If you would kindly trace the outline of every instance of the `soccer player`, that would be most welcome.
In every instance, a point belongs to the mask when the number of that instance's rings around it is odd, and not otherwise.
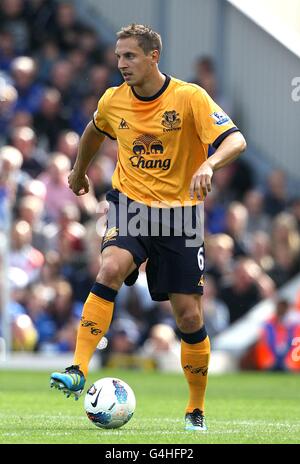
[[[88,371],[88,364],[99,342],[109,328],[112,318],[115,298],[122,284],[132,285],[137,278],[139,265],[147,260],[146,270],[150,294],[155,301],[170,300],[181,338],[181,363],[189,388],[189,397],[185,413],[185,430],[205,431],[204,402],[210,351],[210,344],[204,325],[202,304],[204,261],[203,202],[211,187],[213,172],[232,162],[246,147],[245,139],[231,120],[203,89],[196,85],[176,79],[160,72],[158,65],[162,47],[160,35],[147,26],[132,24],[118,31],[115,51],[119,69],[125,82],[118,87],[109,88],[100,99],[92,121],[87,126],[81,138],[78,155],[74,167],[69,176],[69,186],[77,196],[89,192],[89,180],[86,174],[88,167],[106,136],[118,142],[118,159],[112,180],[113,189],[106,194],[109,205],[107,229],[102,242],[102,264],[98,275],[84,306],[78,332],[73,364],[62,373],[55,372],[51,376],[51,385],[63,390],[69,397],[72,393],[77,399],[82,392]],[[129,226],[124,234],[124,216],[127,224],[133,224],[137,214],[146,227],[137,234]],[[208,159],[208,147],[211,143],[216,150]],[[169,230],[166,222],[169,213]],[[136,205],[141,206],[138,214]]]

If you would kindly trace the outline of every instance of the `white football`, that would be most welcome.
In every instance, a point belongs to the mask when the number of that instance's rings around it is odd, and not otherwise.
[[[84,402],[85,411],[89,419],[98,427],[106,429],[121,427],[129,421],[133,415],[136,405],[136,401],[134,393],[130,386],[123,381],[117,378],[110,378],[106,377],[96,381],[87,391]]]

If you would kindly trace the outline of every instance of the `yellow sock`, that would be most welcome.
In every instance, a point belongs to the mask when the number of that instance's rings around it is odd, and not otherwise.
[[[191,412],[197,408],[204,412],[204,402],[207,383],[207,378],[210,350],[210,345],[209,338],[207,335],[204,340],[198,343],[187,343],[181,339],[181,364],[189,386],[189,401],[186,408],[186,413]]]
[[[99,342],[109,328],[112,318],[114,306],[114,299],[117,293],[116,291],[96,282],[93,287],[84,305],[81,321],[79,325],[73,364],[78,365],[80,369],[86,377],[88,372],[88,366],[91,358]]]

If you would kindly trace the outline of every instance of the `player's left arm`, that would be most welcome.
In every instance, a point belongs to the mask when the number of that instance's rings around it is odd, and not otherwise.
[[[228,135],[221,143],[213,155],[210,156],[199,168],[195,173],[192,178],[190,186],[190,198],[193,199],[195,194],[199,200],[205,198],[207,194],[211,191],[211,184],[214,171],[215,171],[229,164],[237,158],[246,148],[246,140],[240,132],[236,131]]]

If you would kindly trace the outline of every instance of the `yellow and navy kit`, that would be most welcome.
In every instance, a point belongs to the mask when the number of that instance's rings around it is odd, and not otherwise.
[[[109,88],[100,99],[93,119],[95,127],[110,138],[118,140],[118,160],[112,179],[112,186],[130,198],[150,206],[154,201],[166,206],[175,202],[196,204],[200,201],[196,199],[190,201],[189,188],[192,176],[207,158],[208,147],[211,143],[216,149],[228,134],[238,130],[232,121],[200,86],[167,76],[165,82],[158,93],[151,97],[140,97],[133,88],[124,83],[118,87]]]

